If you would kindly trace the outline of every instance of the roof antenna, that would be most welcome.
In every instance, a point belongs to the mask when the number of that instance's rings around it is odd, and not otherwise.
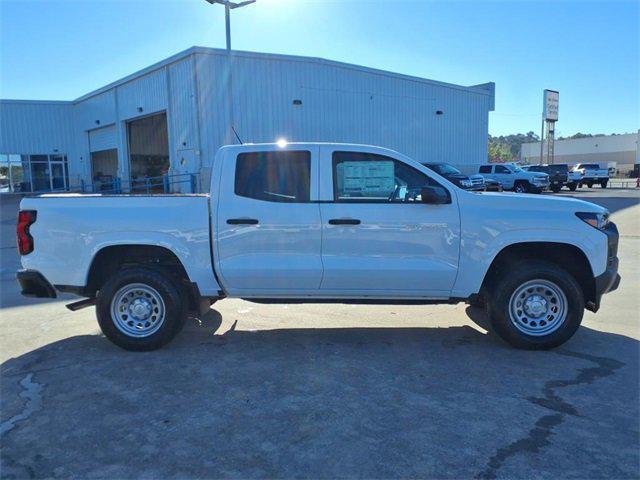
[[[242,146],[243,144],[243,143],[235,129],[233,125],[231,127],[237,139]]]

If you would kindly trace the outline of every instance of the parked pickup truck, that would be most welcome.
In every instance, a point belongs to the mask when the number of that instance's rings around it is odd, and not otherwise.
[[[478,172],[485,177],[500,182],[505,190],[512,190],[518,193],[540,193],[550,186],[549,177],[546,173],[536,172],[528,172],[513,163],[498,164],[481,165]]]
[[[69,292],[86,298],[68,306],[73,310],[94,304],[101,331],[116,344],[129,350],[151,350],[166,344],[181,328],[189,311],[196,312],[227,296],[258,302],[421,303],[455,303],[463,301],[485,305],[495,333],[514,346],[529,349],[548,349],[566,342],[581,324],[584,308],[597,312],[603,294],[618,287],[617,230],[605,208],[576,199],[465,191],[407,156],[387,149],[349,144],[292,143],[284,146],[272,144],[227,146],[220,149],[213,162],[209,195],[100,195],[50,194],[21,200],[17,236],[23,269],[16,274],[24,296],[56,297],[57,292]]]
[[[562,186],[568,184],[568,164],[552,164],[550,165],[532,165],[523,167],[523,170],[530,172],[539,172],[546,173],[549,177],[550,188],[555,194],[561,190]]]
[[[583,163],[579,163],[574,166],[573,171],[581,175],[579,186],[587,185],[590,189],[595,184],[599,184],[602,188],[606,188],[609,180],[609,172],[607,168],[600,168],[599,164]]]
[[[449,164],[445,163],[429,163],[423,163],[423,165],[437,173],[453,183],[460,188],[467,190],[477,191],[481,191],[485,190],[485,179],[480,175],[466,175],[456,168]]]

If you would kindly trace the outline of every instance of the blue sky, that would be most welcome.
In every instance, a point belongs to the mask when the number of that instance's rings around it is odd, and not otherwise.
[[[490,114],[490,133],[496,135],[539,130],[543,88],[560,90],[560,119],[556,128],[557,134],[635,132],[640,126],[640,13],[639,2],[556,1],[552,2],[506,1],[497,2],[471,1],[260,0],[232,13],[233,49],[315,56],[465,85],[496,82],[496,111]],[[70,0],[60,1],[0,0],[0,98],[72,99],[194,45],[224,47],[224,16],[222,6],[211,6],[203,0]]]

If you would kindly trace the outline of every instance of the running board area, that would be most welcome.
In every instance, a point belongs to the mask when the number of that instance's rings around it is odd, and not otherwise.
[[[74,312],[87,307],[94,306],[96,303],[96,297],[92,298],[85,299],[72,303],[65,305],[67,306],[65,307]]]

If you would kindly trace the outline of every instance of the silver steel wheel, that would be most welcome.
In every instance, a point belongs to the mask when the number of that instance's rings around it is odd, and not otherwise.
[[[166,309],[161,296],[155,289],[145,284],[136,283],[126,285],[118,290],[111,301],[111,316],[115,325],[121,332],[130,337],[139,338],[147,337],[157,332],[164,322]]]
[[[509,308],[510,320],[519,331],[532,336],[544,336],[556,331],[565,321],[568,311],[568,304],[565,294],[555,283],[542,279],[537,279],[526,282],[516,289],[509,300]]]
[[[516,185],[515,190],[516,193],[525,193],[526,191],[526,190],[525,186],[521,183],[520,183]]]

